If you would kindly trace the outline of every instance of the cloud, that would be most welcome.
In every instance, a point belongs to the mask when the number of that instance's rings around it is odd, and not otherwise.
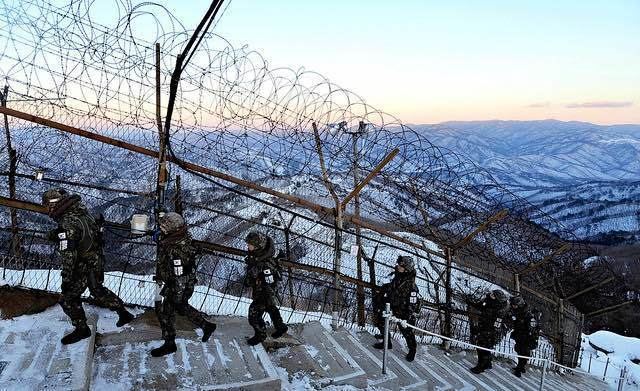
[[[595,102],[572,103],[567,105],[566,104],[566,108],[616,108],[629,107],[633,105],[633,102],[629,101],[597,101]]]
[[[540,102],[538,103],[534,103],[527,106],[529,108],[545,108],[550,106],[550,102]]]

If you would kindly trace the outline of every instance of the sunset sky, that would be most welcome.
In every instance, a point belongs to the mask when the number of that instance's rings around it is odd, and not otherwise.
[[[227,9],[214,31],[238,46],[246,44],[252,49],[260,51],[272,66],[302,67],[321,73],[336,83],[362,96],[371,104],[409,123],[431,123],[454,120],[514,119],[523,120],[548,118],[585,121],[603,124],[624,123],[640,123],[640,0],[482,1],[405,0],[399,1],[355,0],[227,0]],[[203,0],[163,1],[184,23],[193,29],[210,2]]]

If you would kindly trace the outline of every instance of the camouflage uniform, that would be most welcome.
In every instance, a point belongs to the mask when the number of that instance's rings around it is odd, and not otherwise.
[[[379,291],[374,299],[374,310],[376,326],[380,329],[381,333],[379,336],[384,337],[384,317],[382,316],[386,303],[390,303],[391,311],[395,317],[405,320],[411,325],[415,326],[417,319],[416,317],[419,310],[419,291],[415,282],[416,274],[412,258],[402,256],[398,258],[398,265],[405,267],[405,272],[400,273],[396,269],[392,281],[381,286]],[[412,328],[399,325],[399,329],[406,341],[409,352],[407,359],[412,362],[417,346],[415,333]],[[384,342],[376,344],[376,348],[384,348]],[[389,338],[389,347],[393,346],[392,345]]]
[[[252,302],[249,307],[248,316],[249,324],[254,328],[255,336],[250,340],[250,344],[258,343],[266,338],[266,326],[263,316],[268,313],[276,329],[274,337],[278,337],[286,332],[287,327],[284,323],[278,308],[279,302],[276,292],[280,276],[278,263],[275,257],[275,249],[273,241],[270,237],[253,231],[247,237],[246,242],[254,246],[254,250],[250,250],[246,259],[246,267],[245,285],[252,288]]]
[[[511,334],[511,338],[515,341],[514,351],[518,354],[524,356],[530,356],[532,350],[537,347],[538,340],[536,331],[537,325],[537,320],[529,309],[528,306],[521,297],[514,297],[511,301],[512,306],[510,315],[507,319],[508,328],[514,328]],[[515,370],[517,376],[524,372],[529,359],[518,358],[518,363]]]
[[[88,330],[85,313],[81,301],[81,295],[88,288],[97,305],[116,311],[120,316],[119,325],[126,323],[132,319],[132,315],[126,311],[122,300],[111,291],[103,286],[104,277],[102,244],[100,230],[95,220],[80,201],[80,197],[76,195],[69,196],[63,191],[56,190],[45,193],[43,202],[48,203],[50,196],[56,192],[62,196],[50,210],[50,215],[58,224],[58,228],[49,232],[48,237],[50,241],[57,241],[57,250],[62,260],[61,285],[62,297],[61,306],[63,310],[70,318],[73,325],[78,329]]]
[[[171,232],[164,235],[159,242],[159,250],[156,271],[156,282],[163,284],[160,294],[164,299],[156,306],[156,312],[161,326],[163,339],[167,341],[174,341],[176,333],[175,328],[175,313],[185,316],[193,323],[204,330],[206,335],[207,329],[216,327],[207,320],[207,315],[188,304],[197,281],[196,274],[196,261],[197,251],[193,244],[192,239],[184,225]],[[169,217],[177,213],[171,213]]]
[[[479,346],[487,348],[493,348],[498,341],[502,327],[502,318],[505,312],[506,306],[506,296],[501,290],[495,290],[487,294],[481,301],[468,301],[471,310],[469,315],[470,321],[471,342]],[[477,349],[478,363],[472,370],[477,373],[479,373],[492,366],[492,354],[486,350]]]

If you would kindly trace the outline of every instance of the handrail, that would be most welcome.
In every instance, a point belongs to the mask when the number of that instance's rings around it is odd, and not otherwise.
[[[389,303],[386,303],[386,310],[382,313],[385,320],[385,326],[384,335],[388,336],[390,325],[392,323],[399,323],[402,328],[410,328],[422,333],[445,340],[467,346],[473,348],[482,350],[501,355],[517,358],[522,358],[530,360],[538,360],[542,361],[542,372],[539,390],[543,390],[545,381],[546,371],[549,366],[556,366],[575,373],[592,376],[594,375],[581,369],[572,368],[568,367],[546,358],[539,358],[504,352],[489,348],[484,347],[438,334],[418,327],[411,324],[406,320],[395,317],[389,309]],[[603,380],[608,379],[616,379],[621,382],[625,380],[626,376],[625,371],[621,376],[616,376],[602,377]],[[386,367],[385,359],[386,357],[386,351],[388,346],[385,339],[384,345],[383,360],[382,367]]]

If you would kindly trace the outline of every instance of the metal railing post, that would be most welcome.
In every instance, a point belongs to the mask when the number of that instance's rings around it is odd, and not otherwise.
[[[544,359],[543,361],[543,365],[540,382],[539,391],[543,391],[544,390],[544,386],[546,375],[547,368],[549,363],[549,361],[548,359]]]
[[[618,386],[617,391],[623,391],[626,379],[627,368],[623,366],[621,369],[621,372],[620,377],[618,381]]]
[[[592,360],[593,356],[590,352],[589,358],[588,371],[586,372],[590,373]]]
[[[603,381],[605,381],[608,368],[610,362],[610,358],[608,357],[607,356],[607,361],[605,367],[603,377]]]
[[[386,376],[386,360],[388,347],[389,337],[389,324],[390,320],[389,317],[391,316],[390,303],[385,303],[385,310],[383,314],[384,319],[384,334],[383,341],[384,345],[383,349],[382,368],[382,374]]]

